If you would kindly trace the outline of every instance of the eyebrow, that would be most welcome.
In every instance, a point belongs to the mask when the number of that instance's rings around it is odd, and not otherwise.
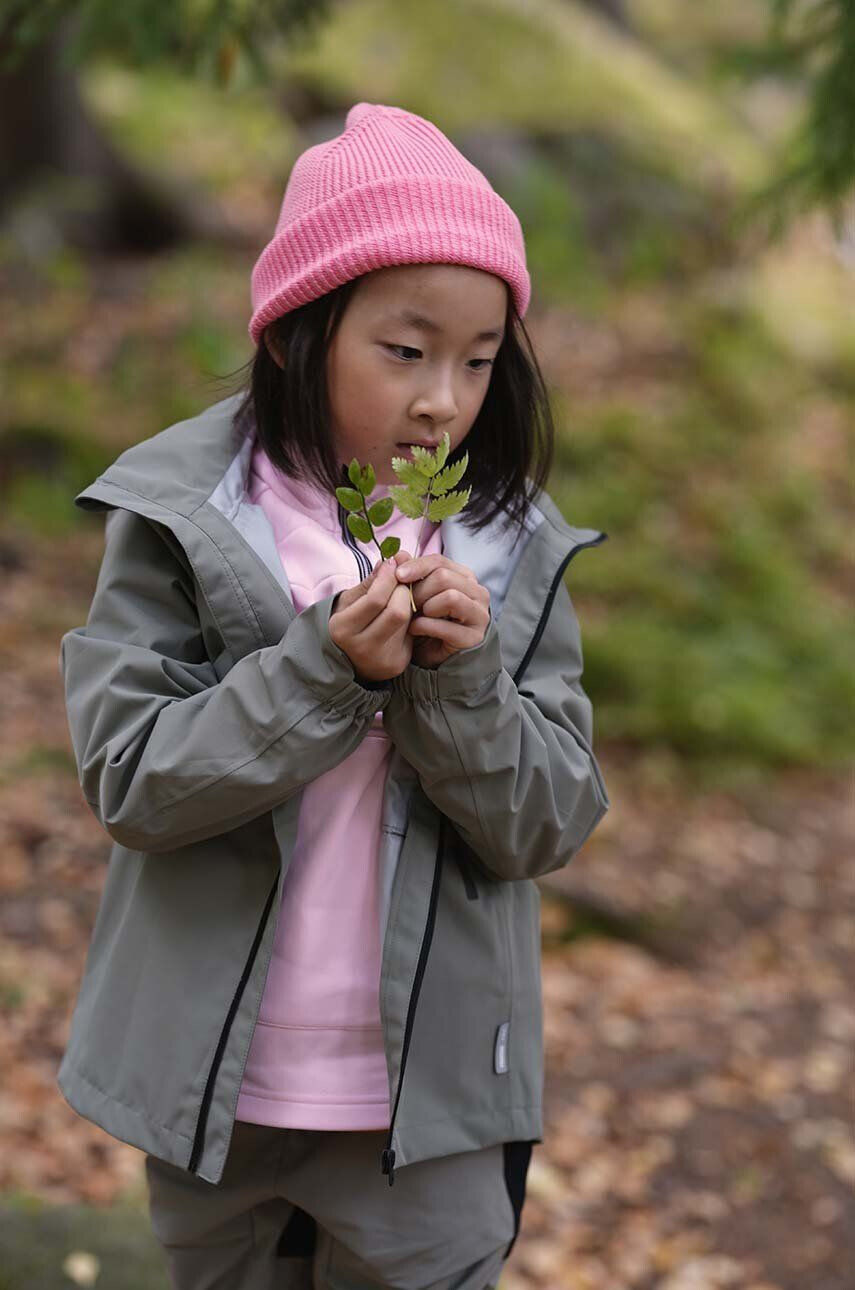
[[[433,334],[441,333],[442,329],[437,323],[425,316],[410,309],[404,309],[389,316],[418,330]],[[485,340],[500,340],[504,337],[502,330],[488,329],[478,333],[474,339],[478,341]]]

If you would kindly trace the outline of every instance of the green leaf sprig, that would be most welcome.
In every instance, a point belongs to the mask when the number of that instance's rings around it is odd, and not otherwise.
[[[454,491],[468,467],[468,452],[456,463],[446,467],[450,446],[449,434],[445,431],[442,441],[433,452],[418,445],[412,445],[413,460],[397,457],[392,459],[392,468],[402,484],[390,486],[389,492],[402,514],[410,518],[422,520],[416,550],[420,549],[425,520],[439,522],[462,511],[468,502],[471,494],[471,487],[464,490]]]
[[[401,484],[391,486],[387,496],[370,505],[370,496],[376,486],[376,476],[372,464],[362,468],[355,457],[348,466],[348,474],[352,487],[343,486],[336,489],[336,497],[348,514],[347,525],[351,533],[363,543],[375,542],[383,559],[392,558],[400,548],[400,539],[391,535],[378,544],[373,528],[388,523],[396,504],[402,514],[411,519],[422,519],[415,550],[420,550],[425,520],[439,522],[462,511],[470,499],[471,489],[455,490],[468,466],[468,452],[456,463],[445,466],[451,445],[447,431],[434,452],[416,444],[412,446],[413,460],[399,457],[392,458],[392,467]],[[416,608],[411,588],[408,588],[413,612]]]
[[[386,537],[382,543],[378,543],[374,531],[374,525],[380,527],[388,522],[393,513],[394,505],[391,497],[382,498],[369,505],[370,496],[376,486],[376,478],[373,466],[369,463],[363,470],[357,461],[354,457],[348,468],[348,474],[352,487],[343,486],[336,488],[336,498],[347,512],[347,527],[356,538],[366,544],[372,541],[377,545],[383,560],[391,558],[400,549],[400,538],[393,536]]]

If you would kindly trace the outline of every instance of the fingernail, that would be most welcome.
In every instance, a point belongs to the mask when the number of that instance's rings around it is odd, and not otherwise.
[[[414,565],[409,562],[405,562],[397,567],[397,572],[399,576],[406,576],[413,571]]]

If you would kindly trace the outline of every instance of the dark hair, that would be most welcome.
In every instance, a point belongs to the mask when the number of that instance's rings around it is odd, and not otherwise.
[[[261,445],[274,466],[288,476],[307,481],[331,492],[342,483],[342,465],[335,456],[325,372],[327,350],[360,278],[356,278],[269,323],[266,332],[286,361],[283,369],[273,360],[262,335],[254,357],[238,371],[250,369],[244,397],[233,417],[236,432],[255,427]],[[470,500],[462,517],[469,528],[477,530],[504,513],[508,523],[522,524],[528,504],[545,485],[552,463],[555,433],[548,393],[528,334],[508,291],[506,327],[482,406],[466,438],[448,460],[452,464],[468,450],[471,456],[464,483],[472,486]]]

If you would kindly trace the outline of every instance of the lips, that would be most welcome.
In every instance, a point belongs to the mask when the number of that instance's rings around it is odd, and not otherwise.
[[[397,447],[408,448],[415,446],[423,447],[432,451],[438,446],[438,444],[434,444],[429,441],[415,440],[417,441],[403,442],[398,442]]]

